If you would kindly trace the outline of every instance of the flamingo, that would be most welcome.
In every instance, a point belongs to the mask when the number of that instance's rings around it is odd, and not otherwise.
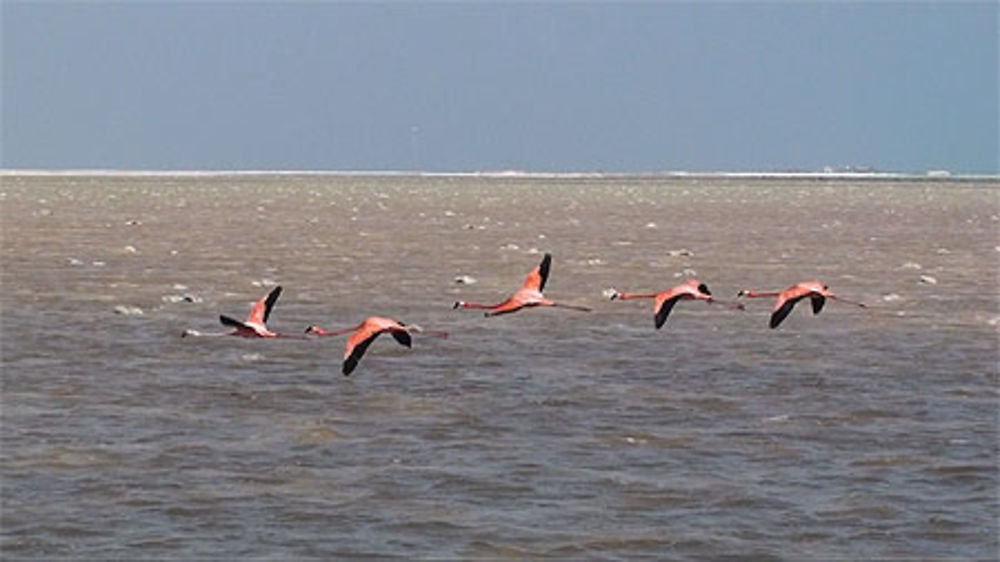
[[[282,291],[282,286],[276,286],[269,293],[254,304],[246,321],[240,321],[224,314],[220,315],[220,321],[223,325],[235,328],[233,332],[211,333],[204,333],[193,330],[186,330],[181,337],[192,336],[237,336],[249,338],[267,338],[286,337],[295,338],[297,337],[277,333],[268,329],[266,323],[274,306]]]
[[[654,324],[656,329],[660,329],[666,321],[674,305],[681,300],[703,300],[708,303],[716,303],[734,307],[741,310],[746,308],[740,303],[732,303],[715,300],[707,286],[696,279],[692,278],[681,284],[661,292],[644,294],[626,293],[611,289],[610,299],[630,300],[631,299],[650,298],[654,299]]]
[[[414,324],[408,325],[386,317],[371,316],[356,326],[339,330],[329,331],[315,325],[308,326],[305,333],[322,337],[340,335],[350,332],[354,332],[348,339],[345,350],[342,370],[343,376],[349,376],[354,370],[367,349],[378,336],[384,333],[388,333],[401,345],[411,348],[411,333],[421,333],[433,337],[446,338],[448,334],[444,332],[426,331],[418,325]]]
[[[496,305],[488,305],[458,301],[454,303],[453,308],[478,309],[485,310],[484,315],[488,317],[515,312],[523,308],[540,306],[557,307],[587,312],[592,309],[585,307],[559,303],[546,298],[542,293],[548,277],[551,265],[551,254],[546,253],[538,266],[528,273],[522,286],[506,300]]]
[[[830,291],[827,285],[819,281],[804,281],[796,284],[782,291],[765,292],[750,290],[741,290],[736,296],[741,297],[755,298],[762,297],[778,297],[770,321],[770,328],[774,329],[785,319],[797,303],[804,298],[808,297],[811,302],[813,313],[818,314],[823,308],[827,298],[854,305],[866,309],[866,304],[841,298]]]

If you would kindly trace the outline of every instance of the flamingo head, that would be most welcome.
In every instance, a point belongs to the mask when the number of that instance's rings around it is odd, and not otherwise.
[[[749,290],[739,290],[736,296],[738,297],[742,297],[747,295],[749,292]]]
[[[305,333],[308,334],[322,334],[323,330],[322,328],[317,325],[310,325],[305,329]]]
[[[457,309],[461,307],[465,306],[466,303],[463,301],[456,301],[453,305],[453,309]]]
[[[711,296],[711,292],[707,286],[707,285],[703,283],[699,283],[697,287],[698,291],[704,294]]]

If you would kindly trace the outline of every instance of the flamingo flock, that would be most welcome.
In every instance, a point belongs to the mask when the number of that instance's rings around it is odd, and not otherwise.
[[[355,326],[333,330],[327,330],[317,325],[309,325],[303,334],[282,334],[269,329],[266,323],[282,291],[282,286],[276,286],[266,295],[252,305],[248,318],[243,322],[223,314],[219,318],[223,325],[234,329],[229,332],[205,333],[187,329],[181,336],[233,336],[249,338],[280,338],[307,339],[339,336],[349,334],[343,355],[342,372],[347,377],[353,372],[372,343],[382,334],[389,334],[400,345],[411,348],[413,334],[446,339],[449,333],[442,331],[428,331],[416,324],[407,324],[388,317],[370,316]],[[552,255],[546,253],[539,265],[529,272],[521,286],[505,300],[493,305],[458,301],[453,304],[453,309],[468,309],[483,310],[486,317],[508,314],[535,307],[551,307],[590,313],[590,307],[554,301],[544,296],[543,292],[552,267]],[[742,311],[746,310],[744,303],[715,299],[707,285],[692,277],[683,283],[660,292],[632,293],[609,289],[609,300],[653,299],[654,329],[661,329],[676,304],[683,300],[698,300]],[[800,300],[810,298],[813,314],[819,314],[828,299],[864,308],[866,304],[836,296],[825,283],[818,281],[803,281],[781,291],[740,290],[736,298],[776,297],[769,324],[771,329],[777,328]]]

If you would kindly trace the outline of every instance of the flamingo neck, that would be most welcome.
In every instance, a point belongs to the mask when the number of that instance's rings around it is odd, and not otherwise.
[[[499,305],[489,305],[477,303],[461,302],[458,307],[466,309],[492,310],[498,308]]]
[[[354,327],[337,330],[327,330],[321,327],[317,326],[313,327],[310,333],[320,336],[336,336],[351,332],[360,328],[360,325]]]
[[[750,298],[769,297],[776,297],[781,294],[778,292],[765,292],[761,291],[747,290],[742,293],[742,296]]]
[[[632,293],[628,293],[622,292],[617,295],[617,298],[621,300],[641,299],[648,298],[656,298],[657,294],[653,293],[647,294]]]

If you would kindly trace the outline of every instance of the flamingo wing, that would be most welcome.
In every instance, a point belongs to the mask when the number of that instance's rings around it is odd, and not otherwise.
[[[679,296],[673,296],[675,297],[663,299],[661,302],[658,302],[658,307],[655,313],[654,321],[656,329],[660,329],[666,321],[672,309],[679,299]]]
[[[811,302],[813,313],[817,314],[823,309],[826,299],[823,295],[813,294],[811,297]]]
[[[280,295],[282,290],[282,286],[276,286],[268,295],[255,303],[248,318],[247,322],[262,324],[266,324],[273,307]]]
[[[800,297],[799,298],[779,300],[778,305],[772,314],[770,321],[770,328],[774,329],[788,316],[798,301]]]
[[[412,344],[412,339],[410,334],[405,330],[392,330],[390,333],[397,342],[405,347],[410,348]]]
[[[342,368],[342,372],[344,376],[349,376],[357,366],[360,360],[370,345],[382,332],[356,331],[348,340],[346,347],[345,357]]]
[[[243,322],[235,319],[226,315],[220,315],[219,319],[222,324],[226,326],[237,328],[242,328],[251,329]]]
[[[541,263],[527,275],[521,289],[531,289],[539,292],[543,291],[548,277],[551,265],[551,254],[545,254]]]

